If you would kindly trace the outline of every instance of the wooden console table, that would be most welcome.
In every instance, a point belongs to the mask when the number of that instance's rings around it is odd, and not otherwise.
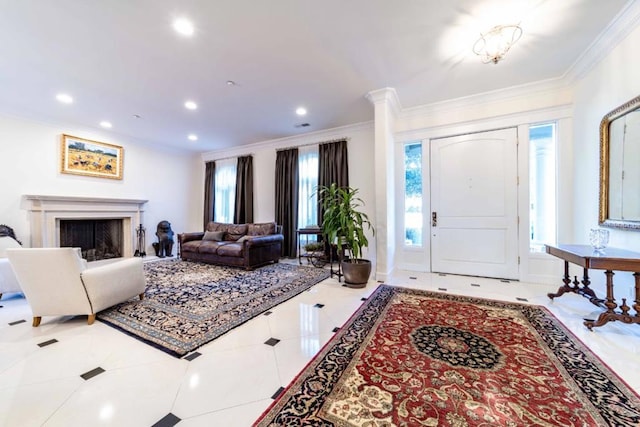
[[[547,294],[549,298],[559,297],[568,292],[576,293],[586,297],[593,303],[606,309],[595,321],[588,320],[583,323],[589,329],[603,325],[609,322],[618,320],[629,324],[633,323],[640,324],[640,253],[614,248],[608,248],[601,252],[597,252],[589,245],[545,245],[547,253],[564,260],[564,276],[563,281],[564,285],[559,288],[557,292]],[[622,305],[618,306],[614,298],[613,283],[613,270],[634,272],[635,284],[635,302],[632,307],[636,314],[629,314],[630,308],[626,302],[626,298],[622,298]],[[588,275],[588,269],[605,270],[606,280],[606,300],[598,299],[593,290],[589,288],[590,282]],[[569,262],[584,267],[583,279],[580,283],[576,276],[573,281],[569,275]]]

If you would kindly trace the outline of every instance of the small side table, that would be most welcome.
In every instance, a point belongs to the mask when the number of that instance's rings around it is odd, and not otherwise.
[[[297,247],[299,263],[301,266],[302,262],[302,258],[306,258],[306,255],[302,254],[301,249],[301,236],[306,236],[308,242],[308,235],[315,235],[321,237],[322,235],[322,230],[318,227],[308,227],[302,228],[297,230]]]
[[[608,248],[602,252],[595,252],[591,246],[583,245],[545,245],[547,253],[564,260],[564,275],[562,280],[564,284],[560,287],[556,293],[551,293],[547,295],[551,300],[564,294],[571,292],[587,297],[594,305],[602,305],[607,310],[600,314],[597,320],[585,320],[584,325],[590,330],[594,327],[601,326],[611,321],[619,321],[629,324],[640,324],[640,253],[630,251],[622,249]],[[623,304],[619,305],[614,296],[614,286],[613,282],[614,270],[632,272],[635,279],[635,299],[630,308],[626,298],[621,298]],[[604,300],[598,298],[589,286],[590,282],[588,274],[588,269],[605,270],[606,282],[606,296]],[[569,272],[569,262],[583,267],[583,279],[580,283],[576,277],[572,282]],[[632,307],[635,313],[631,312]]]

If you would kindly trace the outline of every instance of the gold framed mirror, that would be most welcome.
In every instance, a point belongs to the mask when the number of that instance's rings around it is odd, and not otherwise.
[[[599,225],[607,227],[640,230],[640,95],[605,115],[600,124],[600,176]]]

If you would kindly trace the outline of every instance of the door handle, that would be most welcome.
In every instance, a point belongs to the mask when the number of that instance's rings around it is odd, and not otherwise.
[[[437,212],[432,212],[432,226],[435,227],[437,226]]]

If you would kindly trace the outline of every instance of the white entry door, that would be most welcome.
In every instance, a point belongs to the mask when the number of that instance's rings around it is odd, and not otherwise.
[[[517,154],[517,129],[507,129],[431,140],[431,242],[432,272],[438,272],[518,280]]]

